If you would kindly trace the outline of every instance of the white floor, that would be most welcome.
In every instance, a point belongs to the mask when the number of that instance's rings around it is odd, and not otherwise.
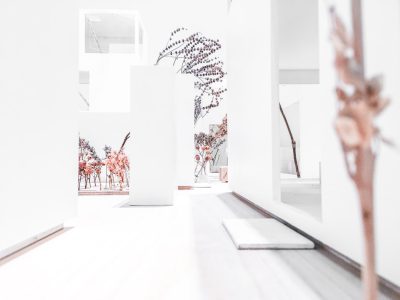
[[[254,300],[259,299],[342,299],[360,299],[361,286],[358,278],[330,260],[318,250],[237,250],[222,225],[222,219],[240,217],[260,217],[260,215],[232,196],[226,189],[225,184],[212,188],[177,192],[175,206],[165,207],[135,207],[123,206],[127,201],[127,196],[80,197],[79,217],[74,222],[75,227],[59,235],[0,266],[0,300],[29,300],[44,299],[53,300],[74,299],[91,300],[114,299],[175,299],[193,300],[198,299],[217,300],[232,299]]]

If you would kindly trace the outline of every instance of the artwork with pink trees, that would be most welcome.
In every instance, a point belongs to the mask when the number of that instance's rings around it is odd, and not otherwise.
[[[107,175],[108,185],[111,190],[115,184],[115,178],[119,179],[118,180],[119,189],[122,190],[125,186],[129,186],[128,174],[130,167],[129,161],[128,157],[123,150],[119,151],[112,150],[106,146],[105,149],[107,149],[106,156],[104,163],[107,169]]]
[[[79,153],[78,160],[79,158],[78,171],[78,190],[82,189],[81,188],[81,182],[84,178],[84,189],[91,187],[92,181],[93,178],[93,183],[96,187],[96,182],[98,182],[100,190],[102,189],[100,177],[101,173],[102,166],[104,165],[103,161],[98,156],[94,147],[90,146],[89,141],[79,137]]]
[[[227,116],[225,116],[215,132],[209,133],[200,132],[194,135],[195,151],[195,169],[194,173],[196,183],[202,175],[206,175],[209,170],[210,164],[217,158],[218,150],[222,144],[226,142],[226,140],[228,129]]]
[[[97,154],[95,148],[91,146],[87,139],[79,138],[79,157],[78,180],[78,190],[81,190],[82,186],[82,179],[84,179],[84,190],[89,189],[93,190],[93,188],[98,186],[100,191],[102,191],[102,174],[105,174],[105,189],[110,190],[117,190],[121,191],[129,187],[129,175],[130,165],[128,157],[124,151],[126,143],[130,136],[128,132],[119,150],[113,150],[111,147],[106,145],[103,149],[105,153],[105,158],[101,159]]]

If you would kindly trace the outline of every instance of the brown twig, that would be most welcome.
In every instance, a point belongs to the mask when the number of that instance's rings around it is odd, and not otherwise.
[[[296,142],[293,136],[292,132],[285,114],[280,103],[279,104],[280,111],[281,113],[283,118],[286,125],[286,127],[290,136],[291,141],[292,145],[293,157],[295,165],[297,177],[299,178],[301,177],[297,159],[296,146]]]
[[[121,152],[123,149],[127,141],[130,137],[130,132],[128,132],[128,133],[125,137],[121,146],[118,153],[122,153]]]
[[[366,300],[373,300],[377,299],[377,279],[375,261],[375,248],[374,227],[373,204],[374,200],[373,193],[373,181],[375,161],[375,157],[370,145],[365,149],[360,149],[357,154],[356,161],[357,169],[357,173],[355,177],[355,183],[358,191],[361,208],[364,235],[365,253],[365,261],[364,270],[362,274],[364,285],[364,295]],[[352,21],[353,31],[354,57],[358,64],[360,75],[365,82],[364,67],[363,45],[362,22],[362,13],[361,0],[352,0]]]

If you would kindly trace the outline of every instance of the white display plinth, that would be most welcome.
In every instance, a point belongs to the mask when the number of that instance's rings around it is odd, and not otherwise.
[[[176,186],[176,144],[174,120],[174,83],[175,73],[172,68],[153,66],[136,66],[131,68],[131,108],[130,119],[132,140],[130,156],[131,162],[131,174],[130,205],[172,205],[174,190]]]
[[[268,218],[254,218],[252,219],[229,219],[223,220],[223,224],[235,244],[238,249],[314,249],[314,243],[298,233],[274,219]]]

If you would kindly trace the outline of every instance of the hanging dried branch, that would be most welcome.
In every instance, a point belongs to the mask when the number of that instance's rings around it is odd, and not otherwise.
[[[280,111],[285,123],[287,129],[290,137],[292,146],[293,158],[295,166],[296,172],[297,177],[299,178],[301,177],[300,172],[300,170],[298,164],[296,148],[296,142],[294,138],[288,121],[280,103],[279,102],[279,107]]]
[[[223,99],[223,95],[226,91],[224,80],[226,74],[223,69],[224,62],[216,55],[221,48],[220,40],[214,40],[206,37],[199,33],[195,33],[188,36],[179,37],[177,36],[182,35],[188,30],[184,28],[178,28],[172,32],[165,48],[159,54],[156,64],[157,66],[161,60],[169,58],[173,61],[173,65],[178,67],[178,72],[184,74],[192,74],[196,79],[194,85],[199,92],[195,97],[194,102],[194,123],[209,113],[211,109],[217,107]]]
[[[374,188],[374,176],[376,153],[373,146],[374,142],[381,139],[380,130],[374,125],[374,119],[389,105],[389,100],[381,96],[382,84],[382,76],[377,76],[367,80],[364,75],[364,68],[362,39],[361,4],[360,0],[352,0],[353,37],[349,35],[344,24],[337,14],[334,8],[330,8],[332,25],[331,37],[335,52],[335,64],[338,80],[336,91],[338,102],[338,109],[335,127],[342,146],[347,172],[354,183],[358,193],[361,211],[365,245],[365,262],[363,270],[363,278],[365,299],[372,300],[377,299],[377,278],[375,264],[374,223],[373,216]]]

